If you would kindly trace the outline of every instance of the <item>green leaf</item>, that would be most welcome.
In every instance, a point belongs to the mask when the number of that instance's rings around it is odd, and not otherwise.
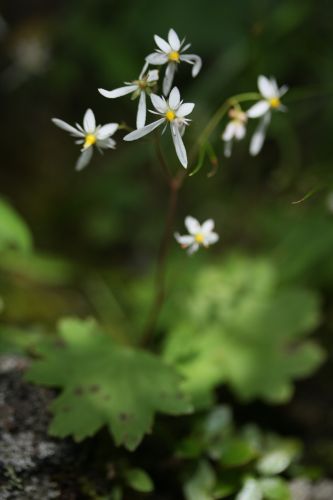
[[[253,460],[257,455],[257,451],[244,439],[240,437],[234,437],[234,438],[227,440],[222,449],[220,461],[222,465],[226,466],[231,467],[241,466],[246,464]]]
[[[146,493],[150,492],[154,490],[154,485],[152,480],[148,474],[144,470],[137,468],[131,469],[126,472],[126,479],[129,486],[136,491]]]
[[[207,416],[204,422],[204,428],[205,438],[209,440],[214,440],[221,437],[225,438],[226,435],[230,434],[233,424],[233,419],[231,410],[228,406],[224,406],[220,405],[215,407]]]
[[[141,350],[136,350],[116,344],[111,337],[100,331],[94,320],[65,319],[59,323],[59,341],[41,346],[40,353],[42,359],[34,362],[27,374],[27,379],[32,382],[62,388],[62,392],[53,402],[51,407],[54,417],[50,426],[50,434],[61,438],[72,434],[77,442],[93,434],[106,424],[111,432],[117,445],[125,445],[130,451],[136,448],[146,433],[151,431],[154,415],[156,411],[176,415],[190,412],[192,408],[179,388],[181,378],[173,369],[162,362],[155,356]]]
[[[222,499],[226,497],[230,497],[230,495],[236,491],[236,485],[231,482],[229,483],[225,481],[224,482],[220,482],[214,487],[213,492],[213,496],[214,500],[218,500]]]
[[[297,443],[291,443],[288,447],[288,443],[280,448],[269,451],[261,457],[257,464],[257,469],[261,474],[266,475],[272,475],[279,474],[286,470],[290,465],[293,460],[298,456],[299,452],[299,448]]]
[[[288,485],[286,481],[281,478],[267,478],[259,481],[259,483],[265,499],[270,500],[290,500],[292,499],[290,490]]]
[[[18,250],[27,251],[31,250],[32,246],[32,239],[31,234],[27,226],[23,220],[9,204],[5,200],[0,198],[0,251],[13,248]]]
[[[258,481],[252,478],[248,478],[245,482],[243,487],[236,497],[236,500],[262,500],[263,498],[262,491],[260,485]]]
[[[221,383],[228,383],[239,397],[244,400],[260,397],[271,402],[282,402],[289,399],[293,391],[293,380],[311,374],[323,360],[324,356],[322,349],[313,341],[304,341],[303,337],[312,331],[319,323],[319,303],[317,295],[305,289],[288,287],[279,285],[275,268],[268,260],[234,257],[224,262],[222,266],[211,266],[201,271],[193,279],[193,294],[186,300],[178,298],[181,308],[173,313],[173,324],[164,348],[164,356],[167,361],[174,364],[185,377],[184,387],[192,396],[197,406],[203,406],[212,400],[212,390]]]
[[[45,336],[45,332],[42,330],[37,328],[33,329],[22,329],[13,327],[5,326],[0,326],[0,353],[9,353],[24,354],[28,351],[32,350],[37,345],[44,341]]]
[[[202,461],[199,465],[193,476],[185,483],[184,488],[184,495],[187,500],[214,500],[213,494],[213,490],[215,486],[216,480],[215,473],[213,469],[207,461]]]

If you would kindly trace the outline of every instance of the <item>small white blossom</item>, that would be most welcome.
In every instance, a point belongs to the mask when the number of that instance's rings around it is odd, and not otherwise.
[[[100,125],[96,126],[96,122],[94,114],[92,110],[88,109],[84,115],[83,126],[76,124],[76,128],[61,120],[56,118],[51,119],[53,123],[60,128],[70,133],[73,137],[77,138],[76,144],[82,144],[81,154],[76,164],[76,170],[81,170],[86,166],[87,166],[91,159],[93,154],[93,146],[95,146],[101,154],[103,149],[115,149],[116,142],[111,137],[118,128],[119,124],[117,123],[111,123],[101,126]]]
[[[151,70],[146,73],[148,65],[146,62],[141,72],[138,79],[131,82],[124,82],[126,86],[109,91],[102,89],[98,89],[103,96],[109,98],[117,98],[128,94],[132,94],[132,99],[139,97],[139,100],[136,123],[137,129],[144,127],[146,120],[146,93],[150,94],[158,81],[159,75],[158,70]]]
[[[163,84],[163,92],[166,97],[169,93],[173,82],[175,72],[178,64],[182,61],[192,65],[192,76],[196,77],[201,69],[202,61],[198,55],[192,54],[183,54],[189,48],[191,44],[184,45],[185,38],[181,42],[176,32],[172,29],[170,29],[168,35],[168,42],[157,35],[154,35],[154,40],[158,47],[154,53],[150,54],[146,57],[146,61],[150,64],[155,65],[162,65],[167,64]]]
[[[281,102],[281,97],[287,92],[288,88],[285,84],[280,89],[274,77],[269,79],[261,74],[258,78],[258,87],[263,99],[260,100],[247,111],[247,116],[250,118],[256,118],[261,117],[261,120],[250,142],[250,154],[254,156],[259,153],[263,145],[266,135],[266,131],[271,119],[271,111],[273,110],[286,111],[287,109]]]
[[[286,111],[286,107],[282,104],[280,98],[288,91],[288,87],[285,85],[279,88],[275,79],[273,78],[269,79],[261,74],[258,78],[258,88],[263,99],[259,101],[250,108],[247,113],[250,118],[256,118],[262,116],[270,110],[273,109],[277,109],[282,111]]]
[[[194,218],[188,215],[185,219],[185,225],[189,233],[188,235],[181,235],[178,233],[174,234],[175,238],[182,248],[187,249],[188,254],[192,254],[198,250],[200,246],[202,246],[207,248],[211,245],[215,243],[219,240],[218,234],[213,231],[214,227],[214,221],[211,219],[206,220],[202,225]]]
[[[194,103],[184,103],[181,100],[179,91],[177,87],[174,87],[170,93],[168,100],[163,97],[160,97],[154,94],[151,94],[151,101],[156,111],[149,111],[152,113],[160,116],[161,118],[144,127],[127,134],[124,138],[125,141],[131,141],[136,140],[148,134],[164,123],[166,128],[168,122],[170,125],[171,133],[177,156],[182,165],[186,168],[188,163],[186,150],[182,140],[182,136],[185,130],[185,127],[189,124],[190,120],[185,117],[191,113],[194,107]]]
[[[246,125],[248,118],[247,113],[243,111],[239,108],[232,108],[229,112],[230,121],[227,125],[222,135],[222,139],[225,141],[225,145],[224,150],[225,156],[230,157],[234,140],[240,140],[244,138],[246,134]]]

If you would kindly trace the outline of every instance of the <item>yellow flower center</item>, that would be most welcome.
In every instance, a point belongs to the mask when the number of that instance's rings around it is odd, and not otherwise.
[[[168,54],[168,56],[169,60],[175,62],[179,62],[180,58],[180,55],[178,51],[173,51]]]
[[[84,147],[85,149],[88,148],[96,143],[96,138],[95,134],[87,134],[85,137]]]
[[[278,97],[274,97],[274,98],[269,99],[270,106],[273,108],[278,108],[281,104],[281,102],[279,98]]]
[[[204,242],[204,237],[202,233],[197,233],[195,236],[195,241],[199,244],[203,244]]]
[[[172,121],[174,120],[176,116],[174,112],[175,111],[169,110],[168,110],[165,115],[166,119],[171,122]]]

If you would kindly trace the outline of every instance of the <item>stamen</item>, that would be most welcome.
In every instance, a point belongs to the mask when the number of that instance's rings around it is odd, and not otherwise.
[[[169,60],[175,62],[179,62],[180,58],[180,55],[178,51],[173,51],[168,54],[168,56]]]
[[[174,120],[176,116],[174,112],[175,111],[169,110],[168,110],[165,115],[166,119],[171,122],[172,121]]]
[[[137,83],[140,88],[141,89],[145,89],[148,85],[147,81],[145,80],[139,80]]]
[[[280,107],[281,103],[280,99],[278,97],[274,97],[274,98],[269,99],[270,106],[273,108],[277,108]]]
[[[195,241],[199,244],[203,244],[204,242],[204,237],[202,233],[197,233],[195,236]]]
[[[96,136],[93,134],[87,134],[85,138],[85,140],[83,148],[86,149],[88,148],[96,143]]]

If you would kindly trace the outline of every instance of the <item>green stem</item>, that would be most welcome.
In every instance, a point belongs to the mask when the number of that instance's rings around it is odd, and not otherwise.
[[[182,174],[183,175],[178,175],[170,181],[169,186],[170,190],[169,195],[169,202],[165,225],[164,231],[160,245],[156,268],[155,281],[155,288],[153,300],[148,319],[142,337],[142,344],[145,345],[149,344],[156,329],[157,322],[165,300],[166,292],[166,282],[167,260],[169,253],[173,230],[174,221],[177,207],[179,190],[180,190],[185,179],[186,175]]]
[[[262,97],[259,93],[252,92],[250,93],[245,93],[236,95],[229,98],[220,106],[209,121],[204,129],[200,135],[197,142],[199,146],[206,142],[212,133],[218,125],[230,107],[240,102],[258,100]]]
[[[155,281],[155,292],[147,323],[144,330],[142,338],[142,344],[145,345],[149,344],[156,327],[159,316],[165,300],[166,290],[166,281],[167,259],[169,253],[174,221],[175,218],[179,192],[189,172],[185,170],[180,171],[174,178],[170,174],[170,170],[166,162],[160,145],[159,138],[155,137],[156,152],[164,174],[169,178],[169,186],[170,190],[169,203],[164,232],[160,246],[156,270]],[[257,100],[261,98],[260,94],[256,93],[246,93],[233,96],[224,102],[212,117],[200,135],[197,142],[196,148],[205,145],[209,137],[220,122],[223,117],[230,107],[240,102],[252,100]],[[208,147],[212,160],[215,156],[211,146]],[[196,153],[197,149],[191,153]]]

